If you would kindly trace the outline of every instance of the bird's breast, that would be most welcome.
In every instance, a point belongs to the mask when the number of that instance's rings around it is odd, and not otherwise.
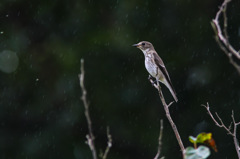
[[[157,66],[154,61],[154,59],[150,56],[146,56],[145,59],[145,66],[147,70],[151,76],[156,77],[157,76],[157,72],[158,72]]]

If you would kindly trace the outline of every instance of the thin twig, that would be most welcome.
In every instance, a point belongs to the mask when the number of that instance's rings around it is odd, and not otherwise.
[[[204,104],[200,105],[204,107],[207,109],[209,115],[217,126],[221,128],[224,128],[228,133],[228,134],[233,136],[232,132],[230,130],[232,129],[228,129],[231,127],[228,128],[226,127],[222,120],[217,113],[215,113],[217,117],[220,122],[221,123],[217,122],[217,121],[212,114],[210,110],[209,103],[206,104],[208,105],[202,105]]]
[[[163,121],[161,118],[160,123],[160,131],[158,141],[158,150],[156,156],[155,155],[154,159],[159,159],[160,153],[161,155],[162,143],[163,129]]]
[[[237,133],[237,125],[239,124],[236,124],[234,116],[234,112],[232,110],[232,115],[231,115],[233,122],[234,128],[233,126],[233,131],[234,137],[233,137],[235,148],[236,151],[239,159],[240,159],[240,149],[238,140],[236,135]]]
[[[185,149],[179,133],[176,126],[171,117],[169,110],[169,108],[173,102],[172,102],[168,104],[166,104],[165,99],[162,92],[160,85],[159,83],[158,85],[158,81],[156,85],[156,82],[155,84],[152,78],[149,78],[149,80],[156,89],[158,90],[159,96],[162,102],[166,115],[167,118],[170,123],[173,130],[175,134],[177,140],[182,152],[182,156],[184,153]]]
[[[232,56],[236,57],[239,61],[240,59],[240,53],[234,49],[234,47],[230,44],[229,39],[228,33],[227,30],[227,17],[226,10],[227,12],[227,7],[228,3],[232,0],[224,0],[224,1],[219,9],[219,10],[216,14],[215,20],[214,18],[211,23],[214,31],[216,35],[215,38],[219,46],[228,57],[231,64],[235,67],[239,74],[240,74],[240,66],[234,61]],[[222,13],[223,15],[223,21],[224,19],[223,26],[223,32],[219,22],[219,18]],[[223,34],[224,32],[224,36]]]
[[[221,123],[217,122],[217,121],[212,114],[210,110],[209,103],[206,104],[208,105],[203,105],[203,104],[201,105],[205,107],[209,115],[217,126],[221,128],[224,128],[227,133],[228,134],[232,136],[233,138],[234,143],[237,154],[239,159],[240,159],[240,149],[237,137],[236,138],[237,130],[237,126],[238,126],[240,122],[238,123],[235,122],[234,113],[232,110],[232,116],[231,114],[232,120],[234,122],[232,122],[227,129],[226,125],[225,125],[222,120],[217,113],[215,113],[217,117],[220,122]],[[233,131],[231,131],[231,126],[233,123]]]
[[[223,12],[224,26],[224,31],[223,29],[224,35],[226,39],[227,44],[229,44],[229,38],[227,30],[228,25],[227,22],[228,20],[226,12],[227,14],[227,6],[226,4],[223,8]]]
[[[108,139],[107,146],[104,153],[102,157],[102,159],[106,159],[110,149],[112,146],[112,137],[110,133],[109,127],[107,127],[107,137]]]
[[[97,156],[94,140],[95,139],[92,128],[92,124],[89,111],[89,104],[87,100],[87,92],[84,85],[84,73],[85,75],[84,68],[84,59],[81,59],[81,69],[80,67],[81,72],[78,76],[79,78],[80,86],[82,90],[82,94],[81,99],[83,102],[83,103],[85,110],[85,116],[87,121],[89,134],[87,136],[86,134],[87,142],[87,143],[92,153],[93,159],[97,159]]]

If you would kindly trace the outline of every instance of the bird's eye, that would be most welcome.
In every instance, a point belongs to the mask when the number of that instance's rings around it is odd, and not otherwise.
[[[143,47],[145,44],[146,43],[142,43]]]

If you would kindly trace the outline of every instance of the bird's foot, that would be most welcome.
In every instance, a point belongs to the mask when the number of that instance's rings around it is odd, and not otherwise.
[[[150,74],[148,77],[148,80],[152,80],[153,78]]]
[[[159,83],[158,82],[155,77],[154,79],[150,74],[148,77],[148,80],[151,82],[152,86],[158,86]]]

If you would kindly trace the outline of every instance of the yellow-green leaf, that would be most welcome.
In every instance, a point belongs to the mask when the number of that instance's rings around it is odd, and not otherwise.
[[[195,142],[200,143],[204,143],[208,140],[211,140],[212,138],[212,133],[208,133],[202,132],[204,133],[200,133],[197,137],[197,141]]]
[[[196,143],[197,142],[197,138],[193,137],[194,136],[189,136],[189,141],[192,143]]]

